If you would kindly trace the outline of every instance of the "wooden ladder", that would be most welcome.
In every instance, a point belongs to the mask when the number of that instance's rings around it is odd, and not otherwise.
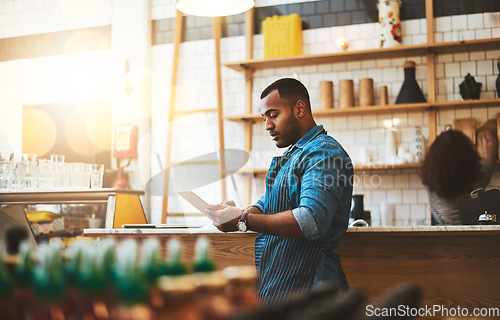
[[[227,194],[225,176],[224,133],[222,93],[221,72],[220,46],[221,32],[221,18],[217,17],[213,18],[213,34],[215,45],[216,79],[217,93],[217,109],[206,109],[183,111],[176,111],[175,107],[177,80],[178,70],[179,52],[183,30],[183,13],[177,10],[176,22],[174,34],[174,49],[171,82],[169,107],[168,118],[168,126],[166,152],[164,172],[161,223],[165,225],[168,214],[168,196],[170,176],[170,168],[172,164],[171,158],[172,152],[173,124],[175,116],[184,115],[188,113],[213,111],[217,111],[219,142],[219,165],[221,184],[221,195],[222,199],[226,199]]]

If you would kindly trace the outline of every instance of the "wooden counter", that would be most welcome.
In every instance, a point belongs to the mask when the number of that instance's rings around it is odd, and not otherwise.
[[[368,294],[368,301],[372,302],[390,288],[402,283],[416,283],[424,289],[424,305],[442,305],[447,307],[458,306],[470,308],[479,307],[500,307],[500,226],[458,226],[436,227],[424,226],[422,227],[362,228],[349,228],[336,252],[340,254],[346,275],[352,288],[360,288]],[[254,245],[255,233],[222,233],[212,229],[161,230],[153,229],[86,229],[85,236],[93,237],[135,238],[139,240],[154,236],[166,240],[172,237],[179,237],[183,243],[186,261],[191,261],[194,250],[194,243],[199,236],[207,236],[213,247],[213,256],[219,268],[231,265],[252,265],[254,257]]]
[[[337,251],[341,256],[344,268],[351,287],[361,287],[371,298],[381,296],[383,292],[400,283],[416,283],[424,289],[424,305],[435,305],[470,307],[500,307],[500,226],[449,226],[444,227],[377,228],[355,228],[346,233]]]

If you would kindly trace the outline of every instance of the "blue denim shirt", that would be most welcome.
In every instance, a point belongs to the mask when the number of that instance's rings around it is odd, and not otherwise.
[[[259,234],[256,240],[255,253],[256,265],[259,275],[258,292],[263,303],[276,302],[283,299],[292,292],[306,291],[318,286],[327,281],[338,282],[344,288],[348,287],[338,257],[332,253],[339,244],[348,224],[352,195],[353,170],[351,161],[347,153],[335,139],[327,135],[322,126],[316,126],[309,131],[294,145],[284,152],[283,157],[274,157],[266,179],[266,194],[253,205],[258,208],[266,215],[291,210],[306,239],[295,239]]]

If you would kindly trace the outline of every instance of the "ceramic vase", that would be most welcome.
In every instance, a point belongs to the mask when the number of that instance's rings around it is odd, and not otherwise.
[[[399,92],[396,100],[396,104],[407,103],[413,103],[426,102],[425,97],[420,88],[416,79],[416,64],[412,61],[406,61],[404,65],[404,81],[402,86]]]
[[[394,128],[387,128],[385,134],[385,163],[388,164],[394,164],[397,153],[396,133],[396,129]]]
[[[351,223],[359,219],[360,219],[364,220],[369,226],[371,223],[371,212],[369,211],[364,210],[364,195],[360,194],[356,194],[358,195],[352,195],[352,206],[350,214]]]
[[[381,35],[380,42],[380,48],[386,48],[393,47],[401,45],[402,41],[402,32],[400,20],[400,12],[401,0],[379,0],[377,5],[379,13],[379,19]]]
[[[496,83],[497,98],[500,98],[500,56],[497,61],[497,67],[499,71],[499,75],[497,76]]]
[[[465,76],[463,83],[462,81],[459,85],[459,92],[463,100],[477,100],[480,98],[482,83],[476,81],[474,77],[469,73]]]

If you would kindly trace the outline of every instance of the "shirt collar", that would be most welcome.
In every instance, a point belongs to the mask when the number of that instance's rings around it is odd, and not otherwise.
[[[295,150],[300,148],[301,149],[308,143],[317,136],[322,133],[326,134],[326,130],[323,127],[323,125],[317,125],[308,131],[305,135],[300,138],[298,142],[293,145],[290,146],[284,153],[284,155],[289,155],[295,151]]]

